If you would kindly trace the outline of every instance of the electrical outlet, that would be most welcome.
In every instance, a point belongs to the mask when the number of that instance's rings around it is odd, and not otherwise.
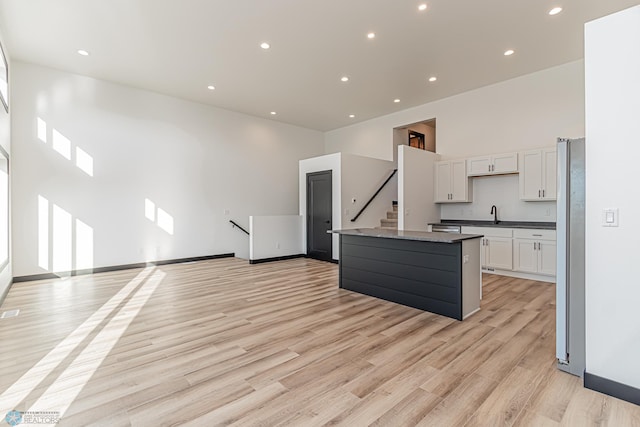
[[[551,210],[548,208],[547,207],[545,214],[545,216],[550,216]]]
[[[280,249],[280,242],[276,242],[276,246],[275,244],[276,249]]]

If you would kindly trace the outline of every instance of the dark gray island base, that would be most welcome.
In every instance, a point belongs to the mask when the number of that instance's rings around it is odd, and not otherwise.
[[[339,263],[340,287],[349,290],[376,297],[460,320],[465,318],[479,310],[481,289],[480,248],[480,235],[473,235],[377,229],[332,230],[340,236],[340,258]]]

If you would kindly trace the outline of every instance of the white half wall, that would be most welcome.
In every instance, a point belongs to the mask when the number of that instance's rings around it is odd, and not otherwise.
[[[281,216],[250,216],[249,220],[250,242],[250,247],[249,260],[258,260],[304,254],[305,252],[302,245],[302,216],[296,215],[283,215]]]
[[[514,174],[477,177],[471,178],[470,183],[473,187],[473,203],[462,203],[442,204],[440,209],[441,219],[476,220],[493,220],[493,216],[490,212],[493,204],[498,208],[498,219],[506,221],[523,221],[556,222],[556,201],[534,202],[527,202],[519,199],[519,174]]]
[[[334,154],[320,156],[299,161],[299,177],[298,181],[299,199],[299,215],[303,218],[302,243],[303,253],[307,254],[307,192],[306,184],[307,174],[309,173],[332,170],[332,229],[342,229],[341,202],[342,171],[341,168],[341,153]],[[333,233],[332,238],[332,255],[333,259],[337,260],[339,255],[339,236]]]
[[[15,61],[12,65],[13,215],[13,234],[20,236],[13,244],[14,277],[86,267],[97,267],[234,252],[238,257],[249,258],[249,238],[232,227],[230,219],[248,229],[250,215],[292,215],[298,211],[298,160],[323,153],[323,133],[85,77]]]
[[[640,286],[636,256],[640,234],[640,200],[638,196],[637,173],[640,156],[640,55],[640,5],[586,24],[585,33],[586,109],[586,372],[640,389],[640,321],[638,315],[638,304],[640,300]],[[619,208],[619,227],[602,227],[603,208]]]
[[[440,218],[440,210],[438,205],[434,203],[434,170],[435,162],[439,160],[439,155],[431,152],[414,148],[404,145],[399,145],[398,151],[398,230],[410,230],[427,231],[429,222],[438,222]]]
[[[428,119],[436,118],[437,153],[442,155],[444,159],[514,151],[555,144],[557,137],[578,137],[584,135],[584,61],[576,61],[488,86],[332,131],[325,133],[325,148],[327,153],[340,152],[393,160],[393,129]]]
[[[11,233],[11,229],[10,225],[11,219],[11,215],[8,216],[9,224],[0,224],[0,233],[9,233],[0,240],[4,242],[7,238],[9,242],[9,256],[8,263],[0,272],[0,304],[1,304],[11,284],[12,280]],[[0,146],[11,156],[11,137],[10,114],[6,112],[3,105],[0,104]],[[0,42],[3,48],[9,68],[9,77],[12,78],[13,71],[13,67],[9,57],[9,52],[0,33]],[[10,157],[9,167],[13,168],[12,160]],[[10,113],[14,109],[10,103]],[[9,96],[11,96],[11,87],[9,87]],[[9,180],[13,179],[10,175]]]

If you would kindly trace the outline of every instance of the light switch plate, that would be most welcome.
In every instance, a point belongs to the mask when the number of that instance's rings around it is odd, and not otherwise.
[[[602,221],[602,226],[607,227],[618,227],[619,223],[619,212],[618,208],[607,208],[603,210]]]

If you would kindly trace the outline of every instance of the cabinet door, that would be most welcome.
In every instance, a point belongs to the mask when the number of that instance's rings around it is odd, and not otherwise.
[[[449,196],[451,188],[451,166],[450,162],[437,162],[435,169],[435,202],[446,202],[450,201]]]
[[[536,250],[537,242],[534,240],[518,239],[514,239],[513,243],[514,245],[514,270],[523,272],[534,273],[538,273],[538,251]]]
[[[556,200],[556,196],[557,192],[556,188],[557,174],[556,148],[552,149],[545,149],[542,154],[543,156],[543,200]]]
[[[539,241],[538,260],[538,270],[540,274],[550,275],[554,276],[556,273],[556,242],[552,241]]]
[[[490,237],[487,240],[485,259],[485,263],[486,267],[508,270],[512,270],[513,264],[512,259],[513,261],[512,238]]]
[[[451,185],[452,201],[464,202],[468,201],[468,180],[465,160],[458,161],[451,161]]]
[[[537,150],[520,153],[520,174],[519,178],[520,194],[520,199],[533,201],[534,200],[540,200],[541,196],[543,176],[542,175],[542,150]]]
[[[491,159],[488,155],[484,157],[480,157],[467,159],[467,176],[479,176],[491,174]]]
[[[518,153],[507,153],[493,156],[492,163],[493,164],[492,173],[496,174],[513,173],[518,173]]]

